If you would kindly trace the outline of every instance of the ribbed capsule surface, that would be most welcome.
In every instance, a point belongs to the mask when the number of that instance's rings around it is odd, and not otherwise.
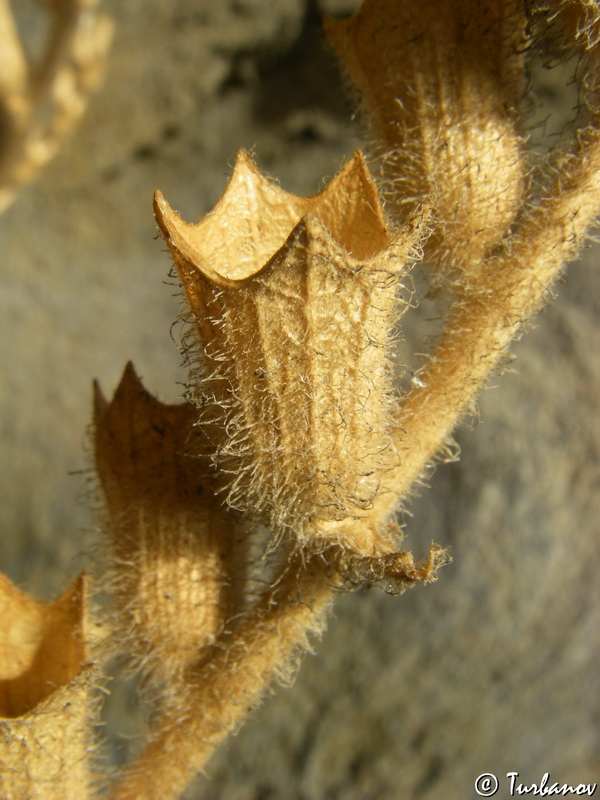
[[[415,3],[392,0],[366,0],[354,16],[344,20],[326,19],[326,31],[354,88],[359,92],[373,152],[381,161],[384,194],[394,215],[401,219],[425,199],[431,196],[438,224],[429,242],[427,256],[436,261],[439,270],[468,281],[483,256],[501,240],[513,222],[527,186],[528,168],[524,160],[524,140],[520,110],[526,91],[524,63],[527,41],[524,5],[514,0],[424,0]]]
[[[212,438],[214,458],[225,481],[228,504],[256,516],[277,531],[291,529],[302,539],[319,534],[321,524],[359,516],[369,509],[379,489],[381,473],[395,463],[398,457],[391,443],[389,405],[394,392],[388,354],[395,322],[407,299],[400,288],[425,228],[422,216],[393,238],[386,228],[375,189],[361,155],[357,154],[324,191],[311,198],[291,196],[263,178],[245,153],[241,153],[226,192],[214,211],[196,225],[187,224],[157,195],[155,204],[157,219],[179,270],[192,311],[202,363],[201,378],[192,389]]]
[[[119,641],[126,640],[128,649],[139,666],[158,680],[169,680],[199,659],[203,648],[212,643],[234,611],[237,595],[243,588],[244,537],[213,492],[210,461],[187,456],[188,441],[199,434],[192,429],[197,415],[190,404],[165,405],[148,393],[129,363],[113,399],[108,403],[97,388],[95,405],[94,438],[96,465],[106,503],[106,524],[110,546],[111,578],[114,585],[115,622]]]

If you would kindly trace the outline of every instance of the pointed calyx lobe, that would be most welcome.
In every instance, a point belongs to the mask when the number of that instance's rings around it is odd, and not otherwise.
[[[389,335],[406,301],[400,288],[426,230],[425,213],[413,219],[394,237],[385,225],[376,190],[359,152],[323,191],[311,198],[297,197],[284,192],[261,175],[245,153],[241,153],[226,191],[212,213],[195,225],[183,222],[158,193],[155,200],[156,218],[179,270],[191,310],[204,373],[193,389],[205,423],[215,432],[212,455],[222,473],[228,475],[227,499],[230,506],[249,512],[279,532],[290,528],[302,541],[318,539],[320,523],[363,516],[379,489],[381,473],[397,459],[388,433],[392,377],[388,359]],[[372,538],[359,546],[371,554],[382,543]]]
[[[130,363],[112,400],[108,404],[97,389],[95,408],[95,454],[97,470],[106,500],[117,619],[121,634],[128,637],[127,643],[142,668],[160,678],[167,678],[197,660],[202,647],[212,642],[232,612],[233,594],[239,587],[235,574],[238,552],[235,547],[236,525],[215,496],[211,466],[206,459],[190,457],[195,439],[202,434],[192,427],[198,414],[191,404],[164,405],[147,393]]]
[[[326,20],[326,31],[362,101],[364,117],[375,154],[381,161],[383,190],[397,218],[403,218],[431,195],[438,223],[426,253],[437,261],[442,274],[463,281],[487,252],[498,243],[513,221],[525,188],[526,171],[518,108],[525,92],[524,70],[525,16],[520,3],[509,0],[425,0],[421,2],[398,2],[394,0],[368,0],[350,20]]]
[[[42,797],[46,800],[69,800],[88,796],[90,739],[89,728],[91,718],[89,699],[94,667],[90,664],[87,639],[87,577],[83,573],[57,600],[47,603],[36,600],[15,586],[4,575],[0,575],[0,730],[0,797],[15,800],[29,800]]]
[[[86,575],[82,576],[54,602],[48,603],[36,600],[13,585],[9,579],[0,574],[0,717],[19,717],[30,711],[60,687],[69,683],[88,661],[89,655],[86,637]]]

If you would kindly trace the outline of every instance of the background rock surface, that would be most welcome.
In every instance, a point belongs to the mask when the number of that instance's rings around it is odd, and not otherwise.
[[[524,783],[538,782],[547,770],[561,783],[599,780],[600,652],[599,519],[600,279],[597,248],[588,250],[557,290],[558,297],[514,350],[516,369],[498,378],[480,400],[481,425],[458,432],[462,460],[439,468],[407,519],[407,545],[421,557],[432,539],[450,548],[454,559],[435,584],[395,599],[372,589],[341,598],[324,640],[305,661],[295,686],[270,698],[216,757],[188,796],[211,800],[395,800],[474,797],[473,781],[481,772],[519,772]],[[91,412],[91,380],[96,376],[110,396],[128,359],[133,360],[148,389],[167,402],[177,402],[185,376],[168,330],[179,310],[176,288],[168,282],[169,261],[156,237],[150,198],[157,187],[187,220],[197,219],[210,210],[224,188],[237,148],[253,149],[259,164],[291,192],[314,194],[357,146],[349,101],[318,27],[321,12],[347,14],[358,4],[350,0],[149,0],[127,3],[104,0],[117,29],[104,84],[94,96],[82,124],[38,181],[24,190],[0,220],[3,285],[0,295],[2,336],[0,522],[1,569],[41,598],[57,594],[80,569],[94,517],[86,498],[90,460],[85,438]],[[118,687],[107,715],[114,734],[113,759],[126,758],[143,723],[131,699]],[[542,76],[541,96],[560,121],[571,113],[558,76]],[[30,3],[21,15],[42,13]]]

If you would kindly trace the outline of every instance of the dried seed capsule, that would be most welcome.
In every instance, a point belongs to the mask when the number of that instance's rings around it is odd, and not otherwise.
[[[400,287],[425,232],[423,214],[393,237],[386,228],[376,191],[361,154],[357,154],[320,194],[307,198],[290,195],[264,178],[244,152],[240,154],[228,188],[212,213],[195,225],[184,222],[157,193],[155,204],[157,220],[179,270],[191,308],[204,372],[192,390],[213,438],[213,458],[227,481],[227,503],[263,521],[278,533],[290,528],[302,541],[322,535],[327,525],[326,542],[335,537],[335,522],[365,515],[379,490],[381,474],[399,459],[391,442],[389,405],[394,394],[389,352],[393,327],[407,300]],[[370,552],[382,543],[370,535],[367,542],[344,542]]]
[[[0,796],[14,800],[73,800],[88,796],[91,773],[88,758],[91,744],[88,728],[90,721],[90,689],[94,668],[90,663],[86,635],[86,578],[84,574],[57,599],[50,603],[37,601],[17,588],[4,576],[0,574]]]
[[[522,5],[511,0],[427,0],[417,3],[400,3],[395,0],[366,0],[360,10],[348,20],[326,20],[326,31],[352,83],[359,92],[373,152],[381,163],[382,190],[396,218],[402,219],[426,198],[432,198],[437,224],[426,251],[440,273],[460,283],[468,281],[480,262],[508,231],[515,218],[526,188],[528,169],[523,156],[523,139],[519,109],[526,91],[524,65],[526,19]]]
[[[232,614],[243,589],[245,535],[214,493],[211,464],[205,459],[189,457],[188,449],[196,413],[192,405],[163,405],[145,390],[130,363],[110,404],[97,392],[94,424],[96,465],[106,502],[112,580],[116,610],[117,644],[125,643],[139,666],[156,680],[168,680],[201,659],[203,648],[213,643]]]

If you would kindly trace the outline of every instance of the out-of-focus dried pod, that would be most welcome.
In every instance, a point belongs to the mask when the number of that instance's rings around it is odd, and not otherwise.
[[[95,11],[98,0],[54,0],[46,3],[50,17],[50,29],[45,50],[34,67],[25,53],[11,12],[9,0],[0,0],[0,213],[8,207],[21,187],[30,180],[53,158],[65,136],[71,131],[85,110],[89,96],[101,79],[109,46],[112,39],[113,26],[109,18]]]
[[[197,413],[192,404],[163,405],[145,390],[130,363],[110,404],[106,402],[97,388],[95,407],[95,462],[106,502],[112,578],[119,646],[127,646],[138,665],[159,680],[172,677],[200,659],[202,648],[212,643],[232,614],[242,592],[244,575],[245,531],[214,494],[214,480],[209,459],[189,456],[194,438],[203,434],[192,429]]]
[[[396,218],[403,219],[427,198],[431,197],[438,222],[425,253],[441,273],[459,281],[467,281],[482,259],[509,230],[525,190],[526,176],[518,108],[525,92],[524,72],[525,18],[521,3],[510,0],[425,0],[421,2],[399,2],[395,0],[366,0],[360,10],[348,20],[326,20],[326,31],[362,101],[364,117],[375,156],[382,162],[382,190]]]
[[[0,574],[0,796],[12,800],[82,800],[87,797],[89,778],[89,696],[93,668],[90,664],[86,636],[86,579],[84,574],[60,597],[52,603],[38,602],[17,588],[4,576]]]
[[[389,355],[393,328],[407,304],[408,289],[402,284],[427,232],[427,213],[418,214],[394,237],[387,231],[376,190],[359,152],[320,194],[306,198],[288,194],[263,177],[246,154],[241,152],[227,190],[212,213],[195,225],[184,222],[157,193],[154,204],[157,220],[181,276],[194,321],[202,364],[192,395],[213,438],[212,454],[220,472],[228,476],[228,504],[261,520],[276,532],[291,530],[303,542],[321,539],[326,546],[336,539],[335,522],[364,517],[380,487],[381,476],[397,459],[390,434],[390,404],[395,397]],[[361,536],[359,525],[344,543],[368,555],[390,544],[383,534]]]

